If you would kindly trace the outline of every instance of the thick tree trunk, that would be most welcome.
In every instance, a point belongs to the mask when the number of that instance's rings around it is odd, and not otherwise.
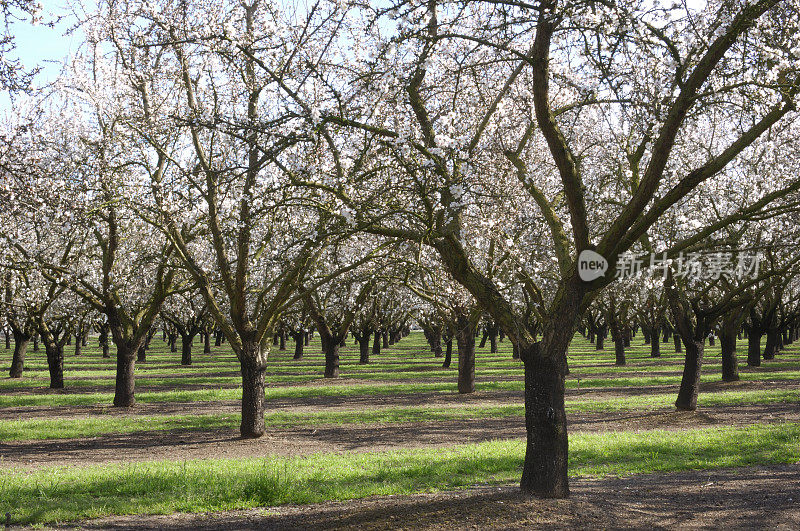
[[[383,348],[387,348],[389,347],[388,340],[388,331],[384,330],[382,333],[382,346]]]
[[[682,341],[680,335],[677,333],[673,334],[674,349],[676,353],[681,353],[682,351]]]
[[[702,364],[704,352],[704,342],[701,340],[689,340],[683,338],[686,349],[684,369],[681,384],[675,405],[677,409],[691,411],[696,410]]]
[[[144,344],[140,346],[137,352],[137,357],[136,361],[140,363],[145,363],[146,361],[146,352],[147,348]]]
[[[204,354],[206,354],[207,355],[211,353],[211,342],[210,337],[211,339],[210,331],[209,333],[205,333],[203,334],[204,338]]]
[[[266,356],[262,356],[259,344],[248,342],[243,344],[243,351],[240,356],[240,363],[242,379],[242,404],[240,434],[242,438],[259,438],[265,433],[264,413]]]
[[[490,353],[498,353],[498,332],[496,328],[492,328],[489,335],[490,343]]]
[[[326,337],[322,333],[321,335],[323,351],[325,356],[325,367],[324,378],[334,378],[339,376],[339,358],[340,340],[336,337]]]
[[[480,345],[479,343],[478,348],[485,348],[486,343],[489,336],[489,330],[485,328],[483,331],[481,338]]]
[[[15,330],[13,331],[14,341],[14,349],[10,371],[10,378],[21,378],[23,373],[25,356],[31,337],[32,336],[19,331]]]
[[[56,343],[53,345],[49,345],[45,344],[45,348],[50,376],[50,388],[55,389],[64,389],[63,367],[64,359],[63,346]],[[81,343],[80,342],[77,337],[76,339],[76,345]]]
[[[368,364],[369,362],[370,341],[371,337],[371,333],[366,333],[356,337],[359,345],[360,356],[359,363],[362,364]]]
[[[445,357],[443,364],[443,368],[450,368],[451,364],[453,345],[453,338],[448,338],[446,342]]]
[[[374,355],[379,355],[381,351],[381,334],[378,330],[374,334],[374,340],[373,344],[372,353]]]
[[[84,341],[83,332],[77,332],[75,335],[75,347],[74,352],[75,356],[80,356],[82,352],[82,348],[84,345]]]
[[[766,360],[773,360],[778,350],[778,345],[779,331],[775,329],[771,329],[767,331],[767,338],[765,346],[763,353],[763,358]]]
[[[728,382],[737,381],[740,379],[738,369],[738,361],[736,355],[736,334],[735,325],[729,326],[723,325],[720,335],[721,354],[722,362],[722,380]]]
[[[109,330],[107,325],[103,325],[100,329],[99,338],[99,343],[102,350],[102,358],[110,358],[109,347]]]
[[[760,347],[762,332],[754,328],[748,329],[748,359],[747,364],[752,367],[761,365],[761,347]]]
[[[615,348],[615,365],[620,366],[626,365],[626,361],[624,343],[624,337],[623,339],[621,328],[618,323],[614,322],[610,325],[612,338]]]
[[[11,335],[8,330],[4,330],[5,342],[5,349],[8,350],[10,349],[10,343]]]
[[[459,393],[464,394],[473,393],[475,389],[475,324],[471,323],[467,315],[459,315],[457,323],[458,330],[456,336],[458,355],[458,389]]]
[[[137,352],[143,349],[136,346],[131,347],[124,345],[117,344],[117,354],[116,373],[115,394],[113,402],[113,407],[132,407],[135,403],[135,382],[134,371]]]
[[[566,498],[569,494],[567,473],[568,453],[568,441],[566,415],[564,405],[564,376],[563,371],[566,346],[562,345],[545,346],[543,342],[532,345],[529,350],[521,352],[524,363],[525,383],[525,412],[527,435],[526,451],[521,481],[521,488],[524,493],[543,498]]]
[[[605,328],[602,328],[598,330],[596,338],[596,345],[595,350],[600,351],[600,350],[604,350],[604,343],[606,331]]]
[[[301,332],[292,334],[292,337],[295,341],[295,349],[293,359],[296,360],[300,360],[303,358],[304,350],[304,338],[306,337],[306,333],[302,330]]]
[[[39,338],[38,334],[33,334],[32,340],[33,342],[33,351],[38,353],[39,349]]]
[[[279,343],[279,350],[283,351],[287,349],[286,342],[286,334],[282,332],[281,334],[280,332]]]
[[[195,335],[187,335],[181,335],[181,365],[188,366],[192,365],[192,348]]]
[[[658,341],[655,341],[651,342],[651,349],[650,356],[653,358],[660,357],[660,342]],[[677,335],[676,333],[676,337],[680,337]]]

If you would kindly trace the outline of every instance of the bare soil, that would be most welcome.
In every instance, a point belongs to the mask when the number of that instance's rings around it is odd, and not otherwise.
[[[431,493],[408,496],[388,496],[301,506],[288,506],[219,513],[116,517],[81,522],[75,526],[82,529],[164,529],[253,530],[258,529],[339,530],[350,529],[381,530],[542,529],[672,529],[676,528],[703,529],[800,529],[800,465],[783,466],[637,475],[623,478],[579,479],[571,481],[571,498],[560,500],[542,500],[526,498],[513,486],[476,488],[463,491]]]

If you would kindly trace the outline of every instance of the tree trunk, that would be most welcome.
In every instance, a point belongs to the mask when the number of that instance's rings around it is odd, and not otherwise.
[[[481,338],[480,344],[477,347],[482,349],[485,347],[489,334],[488,329],[484,328]]]
[[[137,352],[137,357],[136,361],[141,363],[145,363],[146,361],[146,346],[143,344],[144,345],[140,346]]]
[[[339,376],[339,358],[340,342],[339,338],[335,336],[327,337],[321,333],[321,336],[323,351],[325,355],[325,367],[324,378],[334,378]]]
[[[767,331],[767,338],[765,346],[763,353],[763,358],[766,360],[773,360],[778,350],[778,343],[779,331],[775,329],[771,329]]]
[[[252,341],[243,344],[243,351],[240,356],[240,363],[242,379],[242,404],[240,434],[242,438],[259,438],[265,433],[264,413],[266,356],[262,355],[260,346]]]
[[[5,349],[8,350],[10,349],[10,334],[8,330],[4,330],[5,342]]]
[[[736,355],[736,335],[735,324],[731,325],[723,324],[720,334],[720,338],[722,365],[722,380],[728,382],[737,381],[740,379],[738,369],[738,361]]]
[[[443,368],[449,368],[451,364],[453,342],[453,338],[448,338],[446,342],[445,357],[443,364]]]
[[[378,330],[374,334],[374,339],[372,353],[374,355],[379,355],[381,351],[381,334]]]
[[[567,472],[568,454],[568,441],[566,415],[564,405],[564,379],[563,368],[568,342],[564,345],[546,345],[544,340],[531,346],[529,350],[520,352],[524,362],[525,384],[525,413],[527,436],[525,457],[521,481],[521,488],[524,493],[543,498],[564,498],[569,496]]]
[[[82,348],[84,345],[84,338],[82,332],[77,332],[75,335],[75,347],[74,352],[75,356],[80,356],[82,352]]]
[[[360,356],[359,363],[362,364],[369,364],[369,355],[371,334],[367,332],[362,335],[356,337],[359,345]]]
[[[300,332],[292,334],[292,337],[295,341],[295,349],[293,359],[296,360],[300,360],[303,358],[304,348],[304,338],[306,337],[306,333],[304,331],[300,331]]]
[[[692,411],[696,410],[701,370],[704,352],[704,342],[701,340],[689,340],[683,338],[686,349],[684,369],[681,384],[675,405],[677,409],[681,410]]]
[[[134,369],[137,352],[143,350],[143,344],[142,347],[117,344],[117,356],[116,373],[115,394],[113,402],[113,407],[132,407],[135,403],[135,384]]]
[[[279,346],[279,350],[283,351],[286,350],[286,334],[282,332],[281,334],[280,332]]]
[[[38,334],[33,334],[32,341],[33,339],[33,351],[38,353],[39,349],[39,338]]]
[[[383,348],[387,348],[389,347],[388,340],[388,331],[383,331],[382,334],[382,346]]]
[[[597,332],[596,341],[596,346],[595,350],[597,351],[604,350],[604,343],[606,332],[605,327],[601,327]]]
[[[748,360],[747,364],[752,367],[761,365],[761,348],[760,346],[762,334],[761,330],[752,328],[748,330]]]
[[[109,347],[109,329],[107,324],[105,324],[100,327],[99,338],[99,343],[102,350],[102,358],[110,358]]]
[[[674,349],[676,353],[681,353],[682,351],[682,340],[679,334],[675,333],[673,336],[674,345]]]
[[[457,319],[457,324],[458,328],[456,336],[458,353],[458,389],[459,393],[464,394],[473,393],[475,389],[475,324],[471,323],[468,316],[464,315],[459,315]]]
[[[32,336],[21,331],[13,330],[14,342],[14,349],[10,371],[10,378],[21,378],[23,373],[25,356],[28,345]]]
[[[48,366],[50,377],[50,388],[55,389],[64,389],[63,367],[64,359],[63,346],[57,343],[52,345],[45,344],[45,349],[47,357]],[[76,338],[76,346],[80,343],[79,338]]]
[[[615,348],[615,365],[620,366],[626,365],[626,361],[624,344],[624,340],[621,329],[618,323],[615,321],[610,324],[612,338]]]
[[[651,344],[651,351],[650,356],[653,358],[660,357],[660,342],[658,341],[652,341]],[[676,333],[676,337],[678,337],[679,339],[679,337]]]
[[[490,353],[498,353],[498,332],[496,328],[492,328],[489,335],[490,345]]]
[[[192,365],[192,347],[194,339],[194,335],[181,335],[181,365],[188,366]]]

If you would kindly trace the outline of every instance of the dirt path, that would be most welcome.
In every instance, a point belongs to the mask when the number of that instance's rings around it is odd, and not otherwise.
[[[193,459],[307,455],[319,452],[354,452],[379,451],[406,448],[436,447],[498,439],[523,438],[525,434],[523,418],[510,417],[449,421],[329,425],[314,425],[282,429],[268,429],[268,434],[258,440],[241,440],[235,426],[224,430],[175,430],[106,435],[88,438],[0,443],[0,467],[32,468],[59,465],[81,466],[109,463],[154,460],[184,460]],[[787,422],[800,422],[800,408],[795,404],[772,404],[768,405],[707,408],[694,412],[664,411],[635,411],[570,415],[570,433],[617,430],[634,431],[653,429],[679,430],[705,427]]]
[[[800,465],[638,475],[624,478],[578,479],[571,482],[571,498],[564,500],[533,500],[522,497],[514,486],[474,488],[470,490],[403,496],[374,497],[366,499],[301,506],[293,506],[209,514],[117,517],[81,522],[78,527],[84,529],[206,529],[210,530],[247,529],[312,529],[316,530],[363,529],[423,530],[434,529],[537,529],[636,528],[666,529],[683,528],[706,529],[800,529]]]

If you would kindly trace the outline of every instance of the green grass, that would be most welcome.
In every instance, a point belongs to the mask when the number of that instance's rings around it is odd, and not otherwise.
[[[225,459],[181,462],[155,462],[75,468],[57,467],[33,471],[9,470],[0,477],[0,513],[10,512],[14,524],[57,523],[106,515],[214,511],[275,505],[352,499],[375,495],[400,494],[462,488],[477,484],[507,484],[518,480],[525,443],[517,439],[429,449],[357,454],[329,454],[298,458]],[[786,463],[795,463],[800,457],[800,424],[782,424],[731,428],[702,429],[677,432],[652,431],[637,433],[576,434],[570,439],[570,476],[601,476]]]
[[[119,433],[132,433],[182,429],[191,430],[236,429],[240,421],[240,414],[132,416],[118,416],[109,414],[67,420],[60,418],[7,420],[0,424],[0,441],[47,440],[98,436]],[[460,405],[452,407],[432,407],[428,406],[394,407],[366,410],[331,411],[317,413],[276,411],[265,413],[265,425],[274,428],[286,428],[307,426],[379,423],[435,422],[474,419],[524,417],[524,406],[520,404],[493,406]],[[646,394],[592,401],[583,399],[567,399],[566,404],[567,413],[594,413],[620,411],[636,411],[671,410],[675,398],[673,394]],[[791,403],[800,405],[800,390],[762,390],[758,391],[726,391],[702,394],[699,398],[700,407]]]

